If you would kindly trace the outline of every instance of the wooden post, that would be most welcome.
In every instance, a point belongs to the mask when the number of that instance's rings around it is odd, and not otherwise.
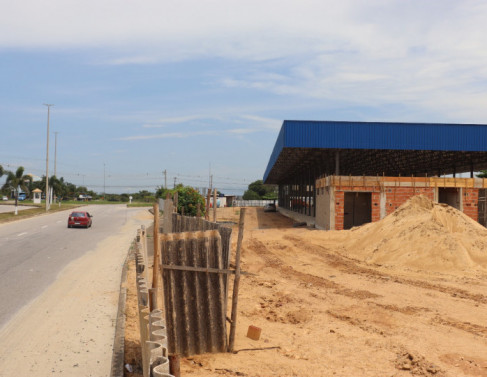
[[[207,196],[206,208],[205,219],[208,220],[209,220],[209,215],[210,203],[211,193],[211,189],[208,189]]]
[[[213,222],[216,222],[217,206],[217,189],[214,189],[213,198]]]
[[[159,291],[159,286],[160,264],[160,253],[159,230],[159,205],[157,202],[153,204],[154,218],[153,234],[154,246],[153,272],[152,281],[152,288],[157,292]],[[156,302],[152,303],[152,309],[159,309],[158,302],[158,294],[156,293],[155,298],[156,296]]]
[[[174,205],[174,212],[178,213],[178,192],[175,192],[173,197]]]
[[[229,339],[228,352],[233,352],[234,346],[235,336],[237,317],[238,293],[239,289],[240,273],[240,259],[242,242],[243,238],[244,226],[246,208],[241,208],[239,224],[239,231],[238,236],[236,253],[235,260],[235,274],[233,292],[232,299],[232,303],[231,322]]]
[[[199,201],[197,204],[197,218],[200,218],[201,216],[201,210],[200,206],[201,208]]]
[[[179,377],[181,376],[180,371],[180,356],[177,354],[171,354],[173,355],[169,355],[169,373],[175,377]]]

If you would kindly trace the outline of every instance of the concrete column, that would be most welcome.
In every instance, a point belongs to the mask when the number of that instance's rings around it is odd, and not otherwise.
[[[438,187],[435,187],[434,190],[434,196],[433,201],[436,203],[438,203],[439,199],[439,191]]]
[[[340,152],[338,149],[335,154],[335,175],[340,175]]]
[[[385,190],[381,190],[380,195],[380,219],[383,219],[386,215],[386,194]]]

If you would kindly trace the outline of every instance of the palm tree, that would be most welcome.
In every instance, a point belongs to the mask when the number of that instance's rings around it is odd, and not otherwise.
[[[28,185],[27,187],[26,183],[31,183],[32,177],[28,175],[24,175],[24,169],[21,165],[15,173],[8,171],[7,174],[7,178],[5,183],[2,189],[9,189],[14,191],[15,197],[15,215],[19,214],[18,213],[18,202],[19,188],[25,192],[29,192]]]
[[[0,165],[0,177],[2,177],[4,175],[5,171],[2,165]]]

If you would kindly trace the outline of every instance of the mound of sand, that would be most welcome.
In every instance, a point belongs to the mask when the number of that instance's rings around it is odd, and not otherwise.
[[[420,195],[411,198],[394,212],[378,222],[368,224],[350,231],[350,236],[344,245],[348,252],[354,256],[371,263],[409,267],[416,269],[427,270],[442,272],[487,269],[487,229],[456,209],[447,205],[434,203],[424,196]]]

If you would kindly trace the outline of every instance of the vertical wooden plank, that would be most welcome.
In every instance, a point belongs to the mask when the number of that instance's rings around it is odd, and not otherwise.
[[[205,220],[209,220],[209,216],[210,202],[211,193],[211,189],[208,189],[207,196],[206,207]]]
[[[185,348],[177,351],[178,353],[191,354],[194,352],[192,345],[192,340],[194,335],[191,323],[191,318],[193,313],[192,310],[192,293],[189,289],[189,274],[193,274],[195,272],[183,271],[174,271],[180,276],[180,280],[178,286],[180,289],[179,293],[181,306],[179,311],[181,322],[181,331],[183,335],[182,340],[185,343],[180,345]],[[182,266],[187,266],[187,257],[188,251],[192,246],[190,233],[181,233],[178,238],[178,246],[177,265]]]
[[[214,189],[213,198],[213,222],[216,222],[217,206],[217,189]]]
[[[160,289],[159,285],[160,273],[160,252],[159,229],[159,205],[157,202],[153,204],[154,219],[153,224],[153,246],[154,250],[153,261],[153,265],[152,288],[158,293]],[[159,296],[156,292],[156,298],[155,302],[150,302],[150,310],[156,309],[160,309],[159,300]]]
[[[196,291],[195,299],[197,310],[197,324],[199,330],[197,333],[197,347],[198,353],[202,353],[206,352],[206,346],[207,334],[209,331],[207,311],[206,298],[203,289],[206,281],[206,277],[204,273],[195,273],[195,279]],[[204,261],[205,239],[204,232],[202,231],[197,233],[197,248],[194,252],[193,258],[195,267],[204,267]]]
[[[167,234],[173,232],[173,206],[172,201],[169,197],[164,201],[164,205],[163,226],[163,233]]]
[[[240,277],[240,259],[244,228],[245,212],[245,208],[241,209],[239,224],[239,232],[238,234],[235,265],[235,274],[233,291],[232,300],[232,304],[231,323],[229,340],[228,351],[233,353],[235,336],[237,317],[238,296]]]
[[[168,327],[172,326],[171,332],[173,335],[172,344],[173,345],[169,344],[169,353],[177,353],[180,348],[179,341],[181,339],[180,328],[177,313],[179,308],[178,301],[179,296],[176,291],[178,287],[176,280],[176,270],[167,270],[166,273],[168,276],[168,280],[170,303],[170,325],[168,322]],[[174,239],[175,233],[174,235],[170,234],[168,240],[169,247],[167,248],[168,264],[172,265],[176,264],[177,245]]]
[[[216,327],[217,335],[216,339],[217,341],[217,348],[219,352],[224,352],[227,348],[226,325],[225,284],[225,278],[222,273],[213,273],[216,286],[216,301],[218,312]],[[212,238],[213,242],[212,250],[214,258],[214,268],[223,269],[223,260],[221,238],[217,230],[215,230]]]
[[[205,296],[208,315],[208,330],[207,336],[208,336],[206,352],[217,352],[213,345],[215,344],[215,320],[216,322],[215,313],[215,306],[213,298],[212,274],[207,272],[205,274],[206,279],[205,284],[206,298]],[[210,262],[209,256],[210,248],[210,237],[208,232],[205,232],[205,242],[204,255],[202,255],[204,262],[204,267],[211,267]]]

